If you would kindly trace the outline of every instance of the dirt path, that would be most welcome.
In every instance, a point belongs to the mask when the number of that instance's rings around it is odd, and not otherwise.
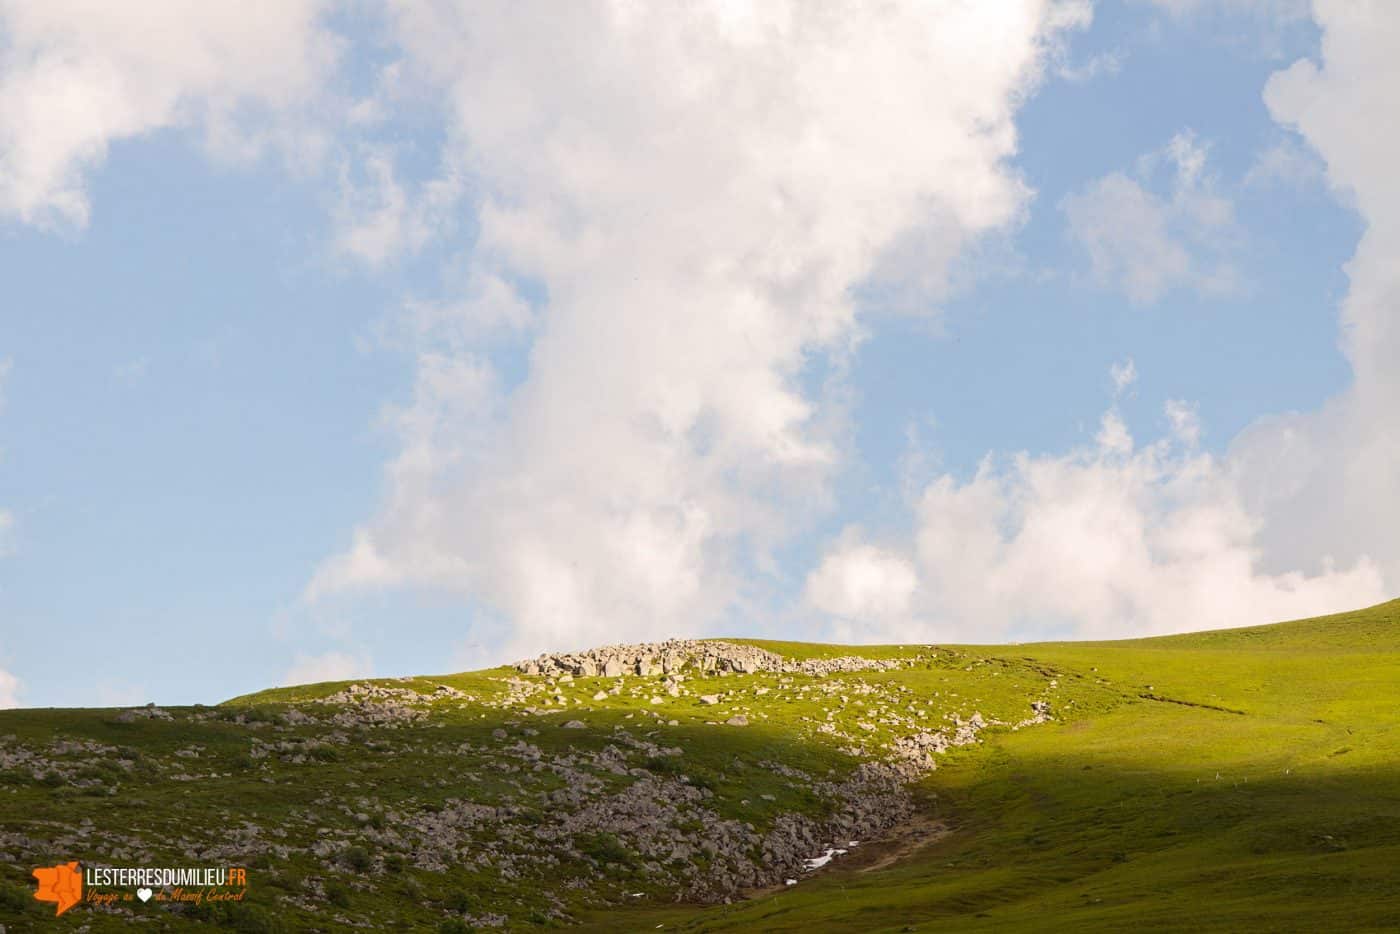
[[[846,855],[836,857],[821,869],[803,873],[797,877],[800,882],[834,871],[866,873],[885,869],[910,856],[924,847],[948,836],[952,831],[947,823],[928,814],[918,813],[887,836],[877,840],[863,841],[856,847],[847,849]],[[786,890],[785,883],[765,887],[745,890],[741,893],[748,899],[759,898]]]
[[[863,873],[886,869],[928,845],[950,835],[952,830],[945,822],[926,814],[919,814],[899,828],[894,835],[858,848],[830,864]]]

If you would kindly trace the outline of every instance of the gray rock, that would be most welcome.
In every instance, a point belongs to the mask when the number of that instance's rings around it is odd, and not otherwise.
[[[603,646],[582,652],[550,654],[517,663],[516,668],[524,674],[552,676],[568,673],[580,676],[598,672],[608,677],[617,677],[630,672],[643,676],[678,673],[688,667],[719,673],[791,672],[816,675],[863,670],[895,670],[908,664],[907,660],[871,659],[849,656],[834,658],[791,660],[757,647],[717,641],[691,640],[670,640],[660,643]]]

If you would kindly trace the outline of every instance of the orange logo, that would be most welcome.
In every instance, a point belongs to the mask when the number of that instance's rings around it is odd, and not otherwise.
[[[77,861],[48,868],[40,868],[33,870],[32,874],[38,881],[38,889],[35,894],[35,898],[40,901],[57,903],[56,916],[62,914],[82,899],[82,877]]]

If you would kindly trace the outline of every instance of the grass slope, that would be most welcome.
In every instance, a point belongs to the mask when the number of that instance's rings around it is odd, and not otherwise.
[[[463,930],[453,918],[499,912],[513,929],[581,920],[593,930],[767,931],[1080,930],[1397,930],[1400,913],[1400,600],[1354,613],[1268,626],[1133,641],[969,647],[843,647],[753,641],[791,658],[849,655],[920,659],[905,669],[830,676],[853,701],[835,706],[816,679],[760,674],[695,681],[688,696],[651,703],[655,685],[634,677],[620,695],[591,699],[613,679],[582,679],[559,687],[559,713],[529,716],[506,693],[503,670],[383,683],[428,693],[446,684],[471,696],[470,702],[433,703],[430,716],[399,728],[350,728],[348,742],[325,743],[326,727],[289,722],[287,710],[310,709],[345,685],[277,689],[201,710],[171,710],[176,719],[119,722],[110,710],[0,711],[0,750],[43,750],[52,768],[43,778],[16,765],[0,775],[0,918],[14,930],[117,930],[130,922],[81,905],[56,921],[30,897],[32,867],[74,858],[130,862],[135,851],[184,865],[191,848],[217,841],[252,867],[249,905],[180,917],[146,906],[150,929],[337,930],[351,923],[406,930]],[[839,778],[855,766],[848,742],[814,731],[828,714],[842,737],[858,737],[871,756],[915,721],[974,712],[1011,722],[1025,716],[1028,699],[1050,696],[1057,721],[1017,731],[990,729],[978,746],[951,750],[919,785],[921,807],[953,831],[880,870],[834,867],[763,897],[722,906],[675,905],[614,839],[577,840],[581,854],[549,865],[547,876],[511,879],[455,866],[429,872],[385,856],[368,843],[385,818],[463,800],[510,805],[529,819],[547,820],[548,774],[499,771],[503,746],[523,735],[551,755],[605,748],[620,729],[683,748],[687,778],[706,786],[715,815],[765,828],[786,811],[819,815],[828,805],[759,764],[772,761]],[[751,725],[728,729],[695,696],[730,691],[722,713],[743,710]],[[673,772],[676,764],[641,751],[631,767]],[[300,849],[319,837],[341,844],[330,859]],[[252,756],[258,744],[276,740],[303,753]],[[117,749],[96,756],[54,744],[55,739]],[[265,829],[255,841],[237,836],[243,820]],[[563,730],[564,717],[586,718],[587,730]],[[267,851],[272,839],[293,845],[286,857]],[[643,892],[617,908],[609,892]],[[876,707],[899,723],[870,723]]]
[[[1029,659],[1118,692],[1120,703],[1063,722],[1000,737],[988,748],[932,775],[926,785],[957,824],[957,833],[885,873],[833,873],[760,902],[702,912],[657,913],[644,922],[684,931],[759,930],[1056,930],[1389,931],[1400,929],[1400,600],[1363,611],[1283,624],[1132,641],[968,648],[986,659]]]

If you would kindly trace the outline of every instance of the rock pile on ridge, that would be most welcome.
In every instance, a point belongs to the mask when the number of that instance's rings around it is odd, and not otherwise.
[[[954,715],[951,736],[947,730],[925,731],[896,740],[890,748],[896,756],[924,770],[936,769],[934,755],[943,753],[951,747],[969,745],[980,741],[978,735],[988,724],[980,713],[974,713],[968,721],[963,721],[961,717]]]
[[[606,646],[573,653],[550,653],[516,663],[515,669],[528,675],[591,677],[596,676],[615,677],[627,675],[649,676],[676,673],[688,668],[700,672],[731,672],[739,674],[769,672],[817,675],[868,670],[896,670],[907,665],[907,660],[865,658],[853,656],[792,660],[758,647],[720,641],[671,639],[664,642]]]

